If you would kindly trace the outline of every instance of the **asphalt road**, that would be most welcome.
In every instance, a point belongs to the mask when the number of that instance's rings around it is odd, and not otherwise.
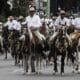
[[[10,56],[9,54],[8,59],[9,60],[4,60],[4,56],[0,56],[0,80],[80,80],[80,74],[76,74],[71,72],[72,67],[70,66],[65,66],[65,75],[63,76],[59,75],[61,74],[55,75],[52,74],[53,70],[52,72],[52,67],[51,66],[46,69],[42,71],[42,74],[36,75],[37,74],[33,74],[27,75],[28,74],[24,75],[23,76],[23,72],[22,68],[20,68],[16,66],[14,66],[14,61]]]

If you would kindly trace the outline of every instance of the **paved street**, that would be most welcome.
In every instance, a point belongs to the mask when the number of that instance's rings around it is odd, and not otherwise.
[[[4,57],[2,56],[0,56],[0,80],[80,80],[80,74],[75,74],[71,73],[71,67],[66,66],[65,69],[65,75],[64,76],[56,75],[52,75],[52,67],[47,68],[47,69],[42,71],[42,74],[38,75],[23,75],[22,70],[21,68],[14,66],[14,62],[12,58],[9,56],[8,55],[8,60],[4,60]]]

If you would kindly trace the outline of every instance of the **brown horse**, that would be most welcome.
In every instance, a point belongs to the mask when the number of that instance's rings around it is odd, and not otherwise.
[[[74,32],[70,34],[70,38],[72,42],[71,43],[70,47],[69,47],[69,50],[70,52],[69,52],[69,55],[71,53],[72,56],[71,55],[72,63],[73,63],[73,73],[75,71],[75,67],[77,71],[79,66],[78,64],[78,61],[79,61],[80,57],[79,57],[79,46],[78,45],[79,45],[80,33],[79,32]],[[76,60],[76,63],[75,63]],[[76,65],[75,65],[76,64]]]
[[[53,39],[53,42],[52,49],[51,49],[53,53],[54,63],[54,69],[55,73],[58,72],[58,71],[57,66],[58,68],[57,61],[57,57],[60,56],[61,56],[61,70],[60,68],[61,72],[61,74],[62,76],[64,72],[65,60],[67,48],[69,44],[69,40],[66,35],[66,30],[65,26],[61,26],[63,27],[58,30],[59,31],[57,36],[56,36],[54,41]]]

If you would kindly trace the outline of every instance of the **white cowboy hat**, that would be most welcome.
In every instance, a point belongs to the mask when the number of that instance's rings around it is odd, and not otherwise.
[[[57,19],[57,16],[53,16],[52,19]]]
[[[21,20],[25,18],[23,16],[19,16],[18,20]]]
[[[0,26],[1,25],[4,23],[0,22]]]
[[[30,7],[29,9],[30,13],[31,11],[35,11],[35,8],[34,7]]]
[[[65,14],[66,13],[63,9],[62,11],[61,9],[60,14]]]
[[[13,16],[9,16],[9,19],[14,19],[14,17]]]

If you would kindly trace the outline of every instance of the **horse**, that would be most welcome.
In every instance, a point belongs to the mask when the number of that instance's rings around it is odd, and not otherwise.
[[[21,52],[22,58],[23,63],[24,75],[26,72],[27,74],[31,66],[31,72],[35,72],[35,49],[33,48],[35,48],[33,43],[30,39],[30,38],[27,26],[25,26],[22,28],[21,35],[19,38],[20,42],[20,46],[19,50],[20,54]]]
[[[18,63],[18,52],[19,40],[20,35],[19,31],[15,30],[11,30],[13,31],[9,31],[9,37],[8,37],[10,44],[11,51],[11,55],[13,58],[14,60],[15,58],[15,65],[19,64]]]
[[[73,69],[72,72],[78,71],[79,67],[78,63],[80,58],[79,57],[79,43],[80,33],[76,32],[74,32],[69,35],[71,39],[71,41],[72,41],[70,46],[68,47],[68,51],[69,57],[71,60],[73,65]]]
[[[32,32],[33,34],[33,43],[34,41],[33,45],[34,49],[33,51],[35,55],[36,67],[35,65],[36,71],[37,72],[39,73],[43,67],[44,69],[45,67],[45,62],[44,64],[45,60],[46,59],[47,59],[49,52],[49,47],[48,38],[47,34],[48,34],[47,26],[45,25],[45,21],[40,28],[40,33],[46,37],[46,40],[41,42],[42,43],[40,43],[38,38],[35,36],[34,32]]]
[[[80,72],[80,39],[79,37],[78,46],[78,64],[79,62],[78,69],[79,74]]]
[[[57,57],[60,56],[61,56],[61,75],[65,74],[64,73],[65,60],[67,48],[69,44],[69,40],[66,35],[66,30],[65,26],[63,26],[58,30],[58,34],[52,42],[51,49],[51,53],[54,53],[52,54],[54,61],[54,69],[55,75],[58,71],[57,66],[58,68],[57,61]],[[54,34],[55,34],[55,33],[54,32]]]
[[[9,48],[9,42],[8,38],[9,34],[8,26],[3,27],[5,26],[3,26],[2,32],[3,42],[3,50],[5,55],[5,59],[7,59],[7,55],[9,51],[10,53]]]

